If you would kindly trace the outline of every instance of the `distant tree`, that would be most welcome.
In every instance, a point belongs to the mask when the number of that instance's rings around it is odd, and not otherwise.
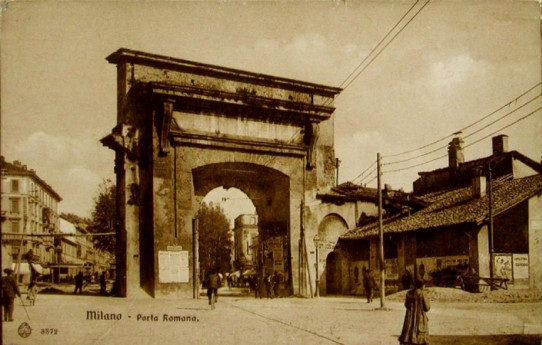
[[[90,232],[97,233],[108,233],[116,231],[116,186],[109,180],[105,180],[99,185],[97,194],[94,200],[94,209],[93,209],[89,227],[88,228]],[[94,243],[96,248],[112,253],[115,253],[115,235],[109,235],[105,236],[94,236]]]
[[[216,269],[220,272],[227,272],[231,270],[231,252],[233,244],[231,237],[229,222],[223,210],[219,205],[202,203],[201,207],[198,212],[197,217],[199,221],[199,249],[200,269],[203,275],[211,269]]]
[[[71,213],[66,213],[62,212],[60,216],[65,219],[74,224],[76,224],[89,225],[91,221],[90,219],[82,217],[79,216]]]

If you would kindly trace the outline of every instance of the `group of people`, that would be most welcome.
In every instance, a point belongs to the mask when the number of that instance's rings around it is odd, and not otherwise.
[[[277,270],[275,271],[273,275],[269,273],[266,274],[264,278],[264,282],[266,290],[266,296],[269,298],[276,298],[280,297],[279,292],[279,285],[281,281],[281,277]]]
[[[75,277],[74,279],[75,287],[73,294],[82,294],[85,278],[82,272],[80,270]],[[106,295],[107,293],[107,288],[106,290],[107,285],[106,272],[102,271],[99,277],[100,289],[100,294],[102,295]]]

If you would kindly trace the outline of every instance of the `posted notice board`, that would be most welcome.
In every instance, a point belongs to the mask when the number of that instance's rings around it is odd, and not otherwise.
[[[189,282],[189,268],[188,251],[159,251],[158,255],[159,277],[159,283],[185,283]]]

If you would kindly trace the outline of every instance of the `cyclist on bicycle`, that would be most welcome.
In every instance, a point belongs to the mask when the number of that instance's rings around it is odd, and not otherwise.
[[[216,270],[212,270],[207,279],[207,294],[209,301],[209,305],[211,305],[211,300],[212,294],[214,291],[215,300],[215,304],[217,301],[218,296],[217,291],[220,285],[220,279],[218,273],[216,273]]]

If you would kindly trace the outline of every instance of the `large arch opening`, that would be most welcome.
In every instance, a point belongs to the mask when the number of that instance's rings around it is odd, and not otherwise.
[[[221,186],[212,190],[204,197],[200,206],[200,211],[204,208],[208,210],[214,210],[213,217],[222,215],[227,221],[227,231],[225,235],[222,223],[220,228],[215,227],[213,223],[209,224],[210,219],[201,219],[203,212],[198,212],[200,260],[200,282],[204,279],[206,271],[212,266],[220,271],[228,287],[249,287],[253,282],[258,264],[258,241],[259,237],[258,224],[258,217],[252,200],[242,191],[234,187],[227,189]],[[204,252],[208,252],[214,248],[205,248],[206,244],[213,247],[213,243],[222,250],[222,258],[225,262],[210,262],[210,258],[204,256]],[[226,239],[219,241],[220,236],[224,236],[228,235]],[[226,249],[229,257],[224,258]],[[238,292],[248,292],[243,289]],[[204,229],[202,225],[208,226]]]
[[[281,289],[283,294],[292,294],[292,274],[290,260],[290,194],[290,180],[288,176],[274,169],[253,163],[232,162],[208,164],[192,170],[195,197],[205,200],[218,198],[224,202],[230,200],[230,219],[244,214],[244,210],[248,211],[247,215],[253,214],[257,216],[257,237],[249,239],[244,236],[244,232],[240,230],[236,249],[233,253],[234,258],[233,267],[245,274],[247,267],[252,265],[253,273],[260,281],[267,274],[273,274],[277,272],[281,277]],[[240,202],[248,199],[253,204],[253,208],[235,209]],[[235,218],[233,218],[232,227],[250,228],[250,224],[235,224]],[[225,195],[229,190],[232,195],[230,199]]]

